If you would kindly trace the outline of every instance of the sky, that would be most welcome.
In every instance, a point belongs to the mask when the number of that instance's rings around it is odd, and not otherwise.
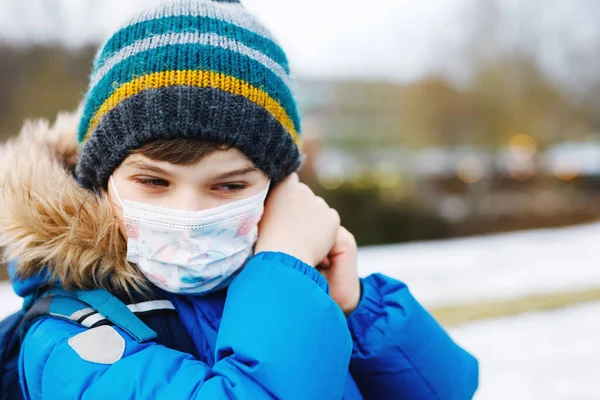
[[[535,51],[550,73],[566,80],[573,75],[572,64],[564,49],[586,55],[599,53],[600,33],[600,1],[592,0],[317,0],[242,0],[243,4],[260,18],[273,32],[288,54],[294,75],[303,78],[343,80],[350,79],[409,82],[431,73],[440,72],[460,80],[468,74],[463,57],[469,32],[476,26],[493,40],[507,47],[523,45],[523,37],[536,37]],[[0,38],[13,42],[59,42],[74,46],[92,42],[99,42],[122,22],[137,12],[165,0],[28,0],[0,0]],[[485,32],[486,18],[494,13],[489,4],[496,5],[502,21],[495,32]]]

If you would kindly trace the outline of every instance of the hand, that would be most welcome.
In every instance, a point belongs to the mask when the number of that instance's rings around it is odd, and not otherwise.
[[[328,282],[330,287],[330,294],[332,298],[340,307],[347,316],[351,314],[356,308],[360,300],[361,294],[361,285],[358,277],[357,262],[357,245],[354,237],[345,227],[339,227],[336,241],[326,258],[318,265],[318,270],[324,275]]]
[[[324,200],[313,193],[309,187],[299,181],[298,175],[294,173],[279,184],[270,194],[265,205],[265,211],[259,225],[258,239],[255,248],[255,254],[264,251],[272,251],[285,253],[295,257],[314,267],[323,260],[335,243],[340,221],[339,213],[328,206]]]

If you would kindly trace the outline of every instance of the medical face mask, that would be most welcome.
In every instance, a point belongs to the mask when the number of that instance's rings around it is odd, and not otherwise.
[[[124,224],[128,238],[127,249],[127,260],[135,264],[150,281],[161,289],[174,293],[203,294],[218,290],[227,286],[238,273],[252,254],[258,233],[257,225],[262,215],[269,185],[260,193],[251,197],[214,208],[200,211],[188,211],[165,208],[127,200],[121,200],[111,176],[110,182],[123,210]]]

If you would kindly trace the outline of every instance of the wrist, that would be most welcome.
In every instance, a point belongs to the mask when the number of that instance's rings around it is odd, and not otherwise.
[[[346,317],[349,317],[357,308],[362,296],[362,285],[360,279],[356,279],[356,290],[353,292],[354,294],[349,300],[342,305],[340,307],[344,313]]]

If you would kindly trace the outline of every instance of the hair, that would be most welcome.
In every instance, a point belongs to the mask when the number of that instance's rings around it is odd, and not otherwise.
[[[133,151],[132,154],[140,154],[149,158],[155,161],[161,161],[173,164],[186,166],[196,164],[204,158],[216,152],[230,149],[230,146],[219,144],[214,142],[191,138],[176,138],[174,139],[162,139],[151,142]]]

